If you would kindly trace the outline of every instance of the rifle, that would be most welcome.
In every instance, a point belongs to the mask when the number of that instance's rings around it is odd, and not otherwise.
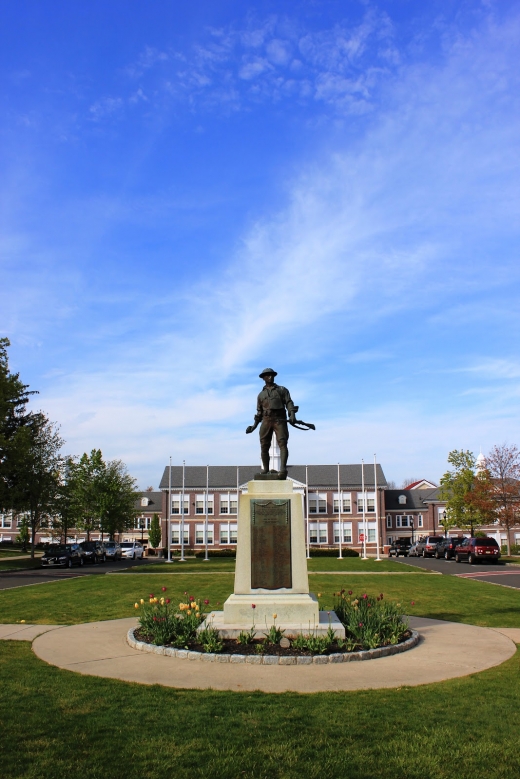
[[[315,425],[311,423],[307,423],[301,420],[295,419],[294,423],[287,419],[290,425],[297,429],[305,431],[310,429],[314,430],[316,429]],[[246,428],[246,434],[252,433],[257,427],[261,420],[255,418],[254,425],[251,425]],[[295,412],[299,411],[299,406],[294,407]]]

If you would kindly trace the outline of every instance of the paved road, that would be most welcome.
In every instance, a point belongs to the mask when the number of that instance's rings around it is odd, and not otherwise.
[[[494,584],[520,589],[520,566],[499,561],[498,565],[486,564],[476,564],[470,565],[466,562],[458,564],[453,560],[416,557],[400,557],[398,562],[448,575],[453,575],[463,578],[472,578]]]
[[[114,571],[121,571],[137,565],[149,565],[155,562],[146,559],[133,561],[129,559],[102,564],[86,565],[70,569],[40,568],[8,572],[4,571],[0,572],[0,590],[38,584],[84,576],[105,574]]]

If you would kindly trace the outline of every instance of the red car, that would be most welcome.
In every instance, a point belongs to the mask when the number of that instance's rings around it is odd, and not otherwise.
[[[487,560],[497,564],[500,557],[500,549],[498,544],[495,539],[488,537],[479,538],[479,537],[465,538],[463,543],[456,547],[455,560],[458,563],[467,558],[469,565],[479,561]]]

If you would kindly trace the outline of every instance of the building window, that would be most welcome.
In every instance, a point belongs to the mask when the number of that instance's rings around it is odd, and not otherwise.
[[[396,515],[396,527],[399,528],[401,527],[404,528],[412,527],[414,518],[412,515]],[[423,525],[418,525],[421,526]]]
[[[423,527],[423,515],[421,514],[422,515],[418,515],[418,527]]]
[[[390,545],[392,544],[392,536],[388,536],[387,539],[387,544]]]
[[[334,542],[339,544],[340,536],[340,523],[343,531],[343,536],[342,543],[347,544],[352,544],[352,522],[334,522]]]
[[[308,495],[309,507],[309,514],[327,514],[327,497],[326,493],[316,494],[318,493],[311,493]]]
[[[309,522],[309,542],[311,543],[328,544],[328,530],[327,523]]]
[[[206,508],[206,494],[196,495],[195,508],[195,514],[205,514]],[[207,506],[209,515],[213,515],[213,495],[208,495]]]
[[[366,505],[366,513],[370,513],[375,512],[375,492],[370,493],[366,493],[367,502]],[[363,513],[364,497],[365,497],[363,493],[358,493],[357,496],[358,513]]]
[[[197,524],[195,528],[195,544],[197,545],[205,544],[204,532],[205,532],[205,524]],[[208,546],[213,544],[214,528],[213,524],[208,524],[207,539]]]
[[[391,515],[387,515],[386,520],[386,527],[388,528],[392,528],[392,519]]]
[[[1,514],[0,517],[0,527],[7,529],[11,529],[12,525],[12,519],[7,517],[7,515]]]
[[[147,507],[149,504],[149,500],[147,497],[143,497],[141,500],[141,506],[143,507]]]
[[[220,494],[220,514],[237,514],[237,493],[226,493],[224,494]]]
[[[180,508],[181,496],[176,496],[172,498],[172,509],[171,514],[180,514]],[[189,496],[184,496],[184,514],[189,514]]]
[[[368,522],[364,523],[360,522],[358,524],[358,543],[363,543],[363,538],[366,532],[366,539],[365,539],[367,543],[376,543],[376,522]]]
[[[340,493],[340,498],[337,493],[333,493],[333,513],[338,514],[339,503],[341,499],[342,501],[341,513],[351,513],[351,493]]]
[[[149,517],[142,516],[135,519],[134,525],[134,529],[138,530],[145,529],[149,530],[151,525],[151,518]]]
[[[400,495],[398,498],[398,503],[401,505],[406,505],[407,499],[406,495]]]
[[[180,539],[181,535],[180,530],[180,525],[176,523],[172,523],[171,528],[172,539],[171,542],[173,544],[179,544],[181,543]],[[189,527],[185,525],[184,532],[184,544],[189,544]]]
[[[220,528],[220,544],[237,544],[237,523],[221,523]]]

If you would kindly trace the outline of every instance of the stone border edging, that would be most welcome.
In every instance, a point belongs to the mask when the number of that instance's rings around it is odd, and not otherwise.
[[[135,638],[134,632],[138,628],[131,628],[127,634],[127,643],[134,649],[152,654],[169,656],[194,661],[240,664],[285,665],[305,665],[338,663],[369,660],[405,652],[419,644],[420,636],[418,632],[411,628],[411,637],[399,644],[354,652],[338,653],[327,655],[299,656],[251,655],[206,653],[149,644]]]

